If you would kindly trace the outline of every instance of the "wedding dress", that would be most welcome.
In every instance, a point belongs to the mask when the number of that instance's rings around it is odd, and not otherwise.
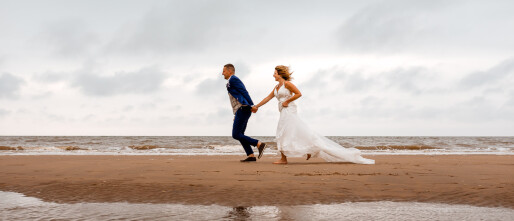
[[[374,160],[363,158],[359,149],[353,148],[345,148],[331,140],[319,134],[312,130],[301,120],[297,114],[297,107],[294,101],[289,103],[287,107],[283,107],[281,104],[292,96],[290,91],[282,85],[280,88],[274,90],[274,94],[278,101],[280,116],[277,128],[276,137],[278,150],[288,157],[303,157],[310,153],[312,157],[319,157],[329,162],[351,162],[361,164],[374,164]]]

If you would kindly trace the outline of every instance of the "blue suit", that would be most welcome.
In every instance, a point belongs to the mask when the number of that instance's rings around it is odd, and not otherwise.
[[[228,92],[235,98],[244,106],[246,105],[249,106],[253,105],[253,102],[243,83],[239,78],[234,75],[232,75],[229,80],[227,87]]]
[[[240,141],[247,155],[247,156],[254,153],[251,146],[257,146],[258,140],[252,138],[244,135],[247,125],[249,119],[252,113],[251,111],[251,107],[253,104],[253,102],[243,83],[239,78],[232,74],[227,85],[227,90],[237,101],[243,105],[243,106],[236,111],[233,125],[232,134],[233,138]]]

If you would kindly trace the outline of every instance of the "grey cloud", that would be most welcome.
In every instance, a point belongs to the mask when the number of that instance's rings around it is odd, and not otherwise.
[[[339,117],[347,117],[348,114],[355,117],[383,119],[396,119],[400,120],[413,119],[436,119],[446,121],[471,122],[504,121],[514,121],[514,100],[512,91],[500,90],[493,99],[477,90],[473,98],[463,101],[459,101],[463,90],[455,87],[457,82],[442,82],[440,74],[429,68],[421,67],[407,67],[405,68],[398,68],[380,73],[371,77],[353,77],[360,75],[365,76],[366,72],[349,74],[340,70],[338,75],[331,76],[328,81],[334,83],[342,83],[347,91],[357,91],[363,96],[360,100],[359,105],[353,105],[349,113],[337,114],[338,109],[333,115]],[[375,91],[386,91],[389,90],[397,90],[408,92],[409,97],[418,100],[416,105],[407,103],[403,100],[399,100],[395,97],[384,97]],[[306,83],[319,88],[324,85],[315,83],[318,78],[313,77],[311,81]],[[497,66],[502,68],[490,68],[496,70],[505,70],[508,65],[504,62]],[[513,79],[510,74],[501,78],[506,85],[511,84],[504,79]],[[445,105],[433,101],[434,97],[440,97],[442,102],[449,102]],[[321,70],[315,75],[321,75],[327,70]],[[444,92],[436,92],[435,88],[442,88]],[[430,99],[425,103],[420,99]],[[354,84],[354,88],[347,86]],[[504,85],[499,87],[505,89]]]
[[[514,59],[508,59],[494,66],[487,70],[483,71],[479,71],[468,75],[461,80],[460,85],[465,88],[471,88],[478,87],[494,83],[500,82],[500,81],[509,77],[514,77]]]
[[[226,93],[225,86],[227,82],[221,74],[221,72],[223,63],[220,67],[220,74],[217,74],[215,78],[209,78],[201,80],[196,86],[195,90],[197,94],[202,95],[212,95],[221,96]],[[250,66],[244,62],[240,60],[235,62],[231,62],[234,66],[236,70],[236,75],[244,81],[244,77],[248,75],[251,71]],[[206,75],[195,74],[193,75],[188,75],[183,81],[190,82],[196,82],[193,80],[197,79],[193,76],[204,76]]]
[[[125,52],[132,52],[158,54],[182,53],[192,51],[200,51],[210,44],[219,42],[219,36],[220,32],[227,31],[223,27],[233,22],[232,14],[235,10],[235,6],[240,4],[236,2],[218,1],[196,1],[185,4],[182,2],[169,2],[169,4],[151,10],[139,21],[135,24],[128,24],[120,30],[116,37],[108,44],[107,50],[111,50]]]
[[[50,109],[46,106],[45,106],[38,110],[38,116],[43,116],[45,120],[47,120],[51,122],[66,122],[73,121],[73,118],[68,116],[53,113],[53,110],[47,110]]]
[[[227,82],[220,74],[220,77],[216,78],[208,78],[202,81],[198,84],[196,88],[196,92],[201,95],[212,95],[219,94],[221,90],[222,91],[226,92],[225,86]]]
[[[39,94],[33,95],[31,98],[31,99],[36,100],[44,99],[49,97],[53,95],[55,93],[48,91],[47,92],[43,92]]]
[[[120,94],[141,94],[150,93],[159,90],[166,77],[165,73],[155,67],[148,67],[132,72],[118,72],[111,76],[101,76],[85,71],[81,71],[73,82],[73,86],[77,86],[81,91],[88,95],[97,96],[106,96]]]
[[[510,107],[514,108],[514,91],[512,92],[511,92],[509,97],[505,104],[506,106],[510,106]],[[514,116],[514,113],[513,114]]]
[[[203,74],[197,74],[199,73],[185,75],[182,80],[187,84],[196,84],[196,88],[195,90],[197,94],[206,95],[215,93],[221,89],[224,90],[225,85],[227,82],[223,77],[223,75],[221,74],[223,66],[226,63],[222,63],[218,66],[220,67],[219,71],[215,71],[215,73]],[[233,64],[236,70],[236,74],[235,75],[244,80],[244,77],[249,75],[251,71],[250,66],[240,60],[235,62],[226,62]],[[210,76],[214,75],[216,77],[213,77],[201,80],[198,80],[198,76]]]
[[[307,109],[306,112],[301,112],[310,118],[324,120],[331,117],[341,119],[346,118],[361,119],[365,121],[370,120],[377,121],[390,120],[394,120],[397,122],[406,121],[414,119],[434,119],[443,116],[448,112],[440,106],[434,107],[429,105],[427,106],[417,106],[406,103],[399,103],[395,104],[394,100],[375,96],[367,96],[362,98],[357,105],[345,105],[348,107],[340,108],[329,108],[325,107],[321,108],[317,107]]]
[[[354,93],[369,91],[374,89],[385,90],[389,90],[393,88],[403,91],[406,91],[414,94],[418,94],[429,90],[428,86],[425,85],[428,80],[433,80],[437,74],[432,72],[428,69],[423,67],[400,67],[374,75],[368,76],[365,70],[356,71],[351,73],[345,70],[335,67],[335,68],[324,70],[320,70],[313,75],[313,77],[301,85],[310,88],[323,88],[331,83],[342,84],[342,89],[346,92]]]
[[[334,84],[342,87],[337,89],[335,93],[339,94],[341,89],[346,92],[352,93],[353,92],[361,92],[369,90],[372,88],[377,86],[378,81],[371,78],[365,77],[360,72],[356,73],[351,73],[343,68],[337,67],[331,67],[333,68],[319,70],[313,73],[311,78],[305,82],[300,85],[301,89],[305,89],[307,92],[314,93],[320,93],[319,88],[326,88]]]
[[[41,82],[48,83],[52,83],[59,82],[67,80],[72,77],[73,73],[67,72],[62,72],[48,71],[43,73],[35,75],[33,78],[35,80]]]
[[[123,109],[124,113],[126,111],[130,111],[134,109],[134,106],[130,105],[126,105]]]
[[[355,106],[349,114],[354,117],[366,119],[391,119],[399,122],[413,120],[419,120],[423,121],[430,120],[438,120],[444,122],[467,122],[508,121],[514,120],[512,109],[504,108],[499,108],[491,102],[483,97],[477,96],[464,101],[451,104],[443,105],[427,103],[420,105],[414,105],[407,103],[395,103],[394,99],[386,99],[378,100],[365,98],[361,101],[361,106]],[[506,114],[510,110],[510,115]]]
[[[291,51],[308,51],[313,53],[328,50],[332,51],[333,45],[326,41],[334,26],[333,19],[339,19],[341,13],[345,11],[347,6],[356,7],[352,2],[341,3],[337,1],[328,1],[314,4],[310,2],[286,1],[238,1],[222,0],[220,1],[170,1],[155,7],[135,22],[127,23],[119,29],[113,38],[109,41],[104,49],[108,53],[119,53],[124,54],[166,56],[172,54],[184,56],[193,53],[198,53],[208,51],[218,56],[229,56],[233,54],[262,57],[262,52],[256,54],[256,51],[266,51],[265,59],[280,54],[291,54]],[[201,56],[195,56],[196,60]]]
[[[233,116],[230,108],[228,107],[226,108],[219,108],[216,110],[214,110],[205,114],[204,121],[208,123],[226,123],[230,118],[230,120],[233,119]]]
[[[397,112],[396,118],[400,120],[404,120],[409,118],[420,119],[436,119],[444,115],[440,108],[437,107],[425,106],[423,107],[418,107],[404,110],[407,112],[402,112],[402,108],[399,108],[395,110],[390,110]]]
[[[475,96],[466,100],[446,105],[431,105],[419,107],[412,107],[407,109],[399,108],[395,111],[399,114],[397,119],[401,119],[405,116],[412,116],[413,118],[426,119],[436,118],[440,120],[445,120],[467,122],[480,122],[497,121],[499,122],[514,121],[514,115],[511,109],[496,105],[494,101],[490,100],[486,97],[480,96]]]
[[[0,117],[7,115],[11,112],[10,111],[5,109],[0,108]]]
[[[364,77],[361,73],[357,73],[355,74],[347,75],[347,76],[344,80],[344,90],[348,92],[356,92],[363,91],[370,88],[374,84],[374,80],[372,78],[368,78]]]
[[[505,8],[512,8],[512,2],[506,1],[498,1],[493,4],[477,1],[441,1],[423,0],[419,1],[400,0],[384,1],[375,4],[371,4],[344,21],[335,35],[344,51],[401,53],[406,52],[420,52],[424,54],[435,52],[447,54],[457,52],[462,53],[496,51],[512,51],[514,44],[508,40],[514,37],[511,20],[512,14]]]
[[[138,109],[141,110],[155,110],[157,106],[157,104],[155,103],[149,102],[148,102],[138,105]]]
[[[236,72],[235,72],[238,77],[243,77],[249,75],[251,71],[251,69],[249,65],[242,61],[237,61],[233,63],[233,64],[236,70]]]
[[[85,121],[89,121],[95,119],[97,116],[93,114],[89,114],[85,116],[81,118],[81,119]]]
[[[171,112],[176,111],[183,109],[182,108],[182,106],[180,105],[172,105],[172,106],[167,108],[168,111],[173,111]]]
[[[424,16],[434,8],[440,7],[441,1],[385,1],[380,3],[371,5],[363,9],[346,20],[337,32],[337,36],[343,47],[349,49],[366,50],[379,51],[384,50],[402,48],[417,42],[417,38],[430,31],[426,24]]]
[[[75,58],[82,55],[86,55],[91,51],[93,46],[100,43],[99,37],[90,31],[89,30],[85,22],[79,19],[67,18],[62,20],[49,24],[36,36],[36,40],[34,42],[38,43],[42,47],[49,47],[52,52],[62,58]]]
[[[389,72],[384,74],[384,78],[386,79],[388,85],[385,87],[396,87],[397,89],[407,91],[416,94],[420,94],[425,86],[429,80],[433,80],[434,73],[430,73],[426,68],[420,67],[412,67],[408,68],[398,68]]]
[[[514,120],[514,113],[507,114],[506,109],[499,107],[491,100],[486,97],[480,96],[475,96],[471,98],[453,105],[445,111],[447,116],[451,116],[453,119],[478,122],[476,121],[491,121],[495,120],[499,121]]]
[[[23,108],[19,108],[21,109],[17,109],[15,113],[18,114],[30,114],[35,113],[31,110],[30,110]]]
[[[24,83],[24,80],[18,77],[8,73],[3,72],[5,73],[0,74],[0,98],[13,98],[17,96],[22,84]]]
[[[368,96],[362,99],[361,98],[360,104],[363,106],[370,107],[374,107],[382,105],[384,103],[383,100],[375,96]]]
[[[333,68],[326,69],[322,69],[312,73],[312,77],[308,80],[304,82],[300,85],[301,88],[312,89],[322,88],[327,86],[334,79],[340,79],[344,78],[348,75],[346,71],[342,70],[337,67],[333,67]]]

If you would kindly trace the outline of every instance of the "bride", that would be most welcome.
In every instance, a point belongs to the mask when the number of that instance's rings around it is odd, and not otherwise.
[[[301,120],[297,114],[297,107],[294,101],[303,95],[294,84],[290,82],[291,78],[288,66],[279,65],[275,67],[275,71],[273,76],[278,83],[270,94],[254,107],[253,111],[257,112],[259,107],[265,104],[275,96],[278,100],[279,104],[280,117],[277,128],[276,135],[277,145],[282,157],[279,161],[274,162],[274,164],[287,164],[287,157],[305,157],[306,155],[307,160],[312,157],[318,157],[330,162],[350,162],[362,164],[374,164],[374,160],[363,158],[359,150],[354,148],[345,148],[325,137],[318,134],[312,130]]]

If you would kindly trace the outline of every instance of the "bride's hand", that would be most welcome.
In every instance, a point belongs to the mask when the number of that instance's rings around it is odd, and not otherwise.
[[[289,102],[288,101],[284,101],[282,104],[283,107],[288,107]]]

